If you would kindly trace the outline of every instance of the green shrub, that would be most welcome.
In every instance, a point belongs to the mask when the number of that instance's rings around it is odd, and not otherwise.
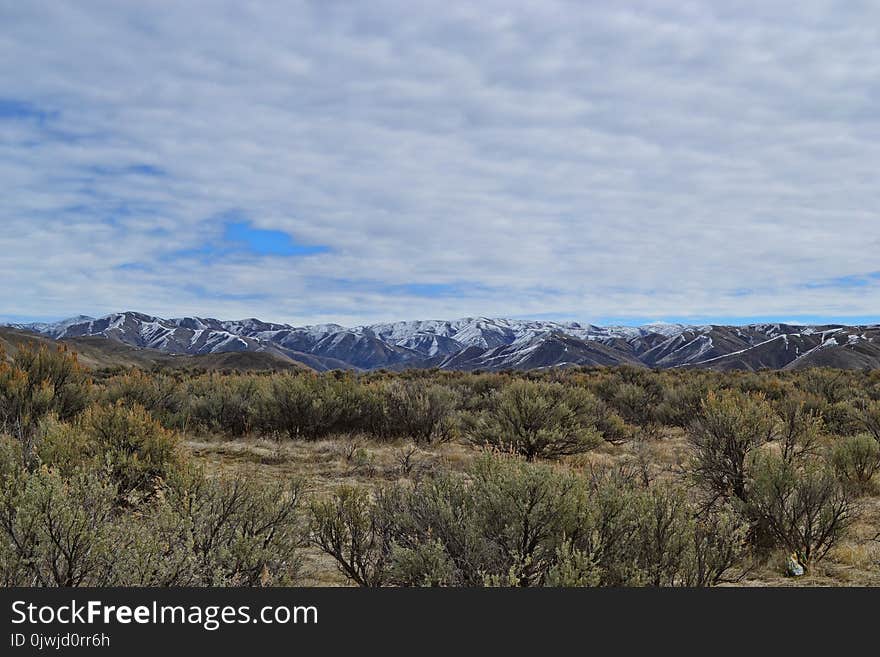
[[[583,521],[589,512],[586,485],[572,474],[546,466],[532,465],[510,458],[491,458],[483,456],[471,470],[472,482],[468,491],[473,510],[471,524],[482,545],[482,560],[481,569],[486,576],[503,576],[511,586],[533,586],[543,584],[548,571],[555,563],[564,540],[568,539],[576,546],[588,538],[582,534],[588,529]],[[472,579],[478,573],[469,573]]]
[[[366,432],[379,434],[386,430],[381,402],[374,391],[346,377],[341,378],[298,374],[285,374],[271,377],[263,411],[264,426],[271,431],[284,434],[293,439],[313,439],[340,432]]]
[[[657,385],[641,385],[634,383],[621,383],[616,388],[608,403],[626,420],[632,423],[643,425],[655,422],[658,408],[662,400],[662,393]]]
[[[825,404],[821,406],[821,416],[828,432],[837,435],[849,435],[863,431],[870,431],[869,427],[863,422],[865,418],[860,416],[859,409],[861,405],[852,401],[844,401],[831,404]]]
[[[692,518],[688,539],[690,546],[685,559],[678,584],[690,587],[700,587],[713,586],[722,582],[747,554],[747,526],[740,514],[729,508],[715,508],[712,512],[700,514]]]
[[[36,383],[31,380],[27,373],[0,362],[0,431],[15,438],[17,442],[18,459],[23,464],[33,467],[35,448],[34,435],[36,428],[42,420],[46,418],[53,408],[54,394],[51,384],[47,381]]]
[[[179,536],[176,546],[180,561],[184,558],[193,564],[187,586],[288,586],[296,582],[302,565],[299,551],[307,537],[298,514],[305,484],[299,479],[268,483],[260,482],[255,476],[240,475],[210,480],[197,471],[179,469],[173,472],[166,489],[163,509],[169,510],[160,526],[168,534]],[[155,558],[155,551],[148,548],[147,553]]]
[[[663,398],[656,408],[656,416],[658,421],[665,424],[682,427],[688,427],[699,414],[702,403],[709,393],[709,387],[706,382],[698,380],[674,384],[663,391]]]
[[[632,502],[636,502],[637,524],[637,544],[642,547],[636,559],[646,583],[653,586],[673,585],[689,546],[687,529],[690,518],[690,510],[684,497],[680,492],[664,486],[659,486],[631,498]]]
[[[639,537],[637,542],[641,547],[637,560],[640,579],[653,586],[708,586],[717,584],[744,555],[746,533],[744,524],[732,511],[716,510],[696,517],[693,509],[688,503],[682,491],[668,486],[657,486],[642,493],[638,524]]]
[[[134,492],[150,493],[160,481],[166,479],[172,469],[179,461],[178,440],[175,434],[167,430],[140,406],[127,407],[121,401],[113,405],[95,405],[86,410],[77,427],[84,433],[89,456],[108,468],[112,479],[119,487],[120,494],[124,496]]]
[[[588,451],[601,442],[602,436],[596,426],[598,400],[586,390],[568,387],[557,383],[515,381],[504,388],[497,395],[490,409],[476,417],[472,416],[466,425],[465,432],[473,443],[494,446],[520,454],[528,460],[539,458],[554,458]]]
[[[712,501],[732,496],[742,501],[746,500],[747,465],[749,457],[762,445],[775,438],[777,430],[777,423],[772,409],[762,395],[745,394],[729,390],[709,394],[703,404],[699,415],[691,427],[688,437],[693,452],[692,474],[697,483],[706,491]]]
[[[18,440],[7,434],[0,433],[0,482],[2,482],[4,477],[14,474],[22,465],[20,444]]]
[[[162,493],[133,511],[118,507],[118,487],[98,469],[79,469],[67,476],[45,467],[31,473],[23,469],[4,476],[0,490],[0,584],[7,586],[248,586],[289,585],[295,582],[300,568],[301,527],[296,513],[301,495],[301,483],[265,485],[248,478],[209,480],[196,471],[178,470]]]
[[[856,421],[861,429],[871,434],[876,441],[880,442],[880,401],[876,400],[862,403],[858,409],[853,411]]]
[[[571,541],[565,539],[557,549],[555,563],[549,568],[545,582],[546,587],[596,587],[602,584],[602,570],[595,555],[578,548],[573,547]]]
[[[591,397],[587,405],[595,427],[600,433],[603,440],[609,443],[617,445],[622,444],[632,439],[636,432],[633,426],[628,424],[604,401],[596,397]]]
[[[139,370],[132,370],[108,380],[103,387],[102,400],[114,404],[121,401],[130,406],[141,406],[147,410],[167,428],[186,429],[185,417],[182,412],[188,399],[192,399],[192,390],[187,394],[179,382],[169,375],[158,373],[149,373]]]
[[[392,544],[390,558],[389,581],[404,586],[414,586],[435,587],[451,585],[455,580],[455,570],[451,559],[443,543],[436,539],[430,539],[420,545],[404,548],[397,544]]]
[[[600,474],[592,483],[593,514],[592,527],[593,544],[590,551],[601,572],[600,584],[607,586],[713,586],[723,580],[746,553],[746,526],[740,516],[721,504],[698,514],[681,490],[666,485],[647,487],[638,485],[634,478],[617,469]]]
[[[189,401],[185,407],[184,428],[191,427],[210,432],[236,436],[245,436],[257,429],[263,421],[260,412],[265,402],[267,393],[264,378],[245,375],[225,376],[211,375],[194,380],[188,390]]]
[[[71,419],[81,412],[90,402],[92,391],[92,383],[86,371],[79,363],[76,354],[69,351],[65,345],[59,345],[55,350],[44,347],[23,347],[13,356],[11,368],[26,373],[30,387],[40,387],[47,383],[52,391],[51,410],[63,421]]]
[[[413,486],[399,485],[384,488],[377,494],[373,512],[383,533],[383,539],[391,558],[392,583],[405,586],[421,586],[427,582],[437,585],[481,586],[483,582],[487,546],[481,538],[481,530],[473,520],[476,516],[475,501],[464,476],[450,473],[442,473],[417,481]],[[421,571],[415,570],[419,564],[430,568]],[[437,550],[442,548],[443,558],[436,556]]]
[[[869,435],[863,434],[842,438],[833,446],[830,459],[833,467],[842,481],[855,492],[864,493],[869,489],[872,478],[880,466],[880,444]]]
[[[880,460],[880,387],[878,374],[833,371],[730,373],[619,368],[578,368],[490,374],[434,371],[249,374],[166,371],[104,373],[93,386],[70,353],[33,350],[0,365],[0,584],[194,586],[253,586],[297,582],[307,519],[310,540],[353,582],[365,586],[709,586],[736,577],[747,550],[785,547],[811,568],[839,540],[854,515],[853,497],[870,491]],[[357,446],[364,437],[429,443],[464,436],[469,442],[494,448],[461,473],[425,467],[438,459],[424,451],[423,465],[413,466],[414,446],[398,452],[399,468],[384,475],[398,481],[371,492],[349,487],[312,503],[308,517],[300,516],[301,483],[264,486],[250,477],[209,479],[188,466],[174,429],[234,436],[257,435],[311,440],[335,436],[353,441],[347,460],[359,475],[377,472],[379,461]],[[660,448],[644,439],[678,434],[668,426],[686,426],[691,458],[687,481],[655,476]],[[619,465],[605,469],[593,458],[590,472],[539,461],[583,452],[604,441],[615,444],[642,439],[632,450],[605,449]],[[63,534],[77,550],[55,544]]]
[[[100,454],[91,437],[77,424],[63,423],[53,418],[47,418],[40,425],[37,436],[37,454],[40,463],[55,470],[66,476],[70,476],[76,471],[86,465],[103,464],[106,459]]]
[[[79,413],[88,403],[92,390],[90,381],[78,363],[77,358],[63,347],[54,350],[24,346],[18,351],[10,362],[6,362],[5,355],[0,351],[0,432],[5,432],[18,438],[22,462],[33,468],[36,447],[35,432],[40,423],[51,413],[63,420],[69,420]]]
[[[641,489],[612,476],[592,485],[571,472],[514,458],[484,455],[465,475],[443,474],[408,485],[387,486],[372,500],[364,491],[343,487],[332,498],[313,504],[312,542],[335,559],[341,572],[361,586],[401,585],[504,586],[622,585],[706,586],[718,583],[744,554],[744,527],[732,514],[714,511],[698,517],[682,492],[672,488]]]
[[[392,436],[411,437],[416,443],[426,443],[443,434],[446,422],[455,406],[456,394],[448,387],[416,380],[414,381],[393,381],[385,386],[382,392],[385,412],[385,433]]]
[[[749,485],[748,508],[751,516],[758,519],[782,547],[796,555],[801,563],[808,569],[824,557],[839,540],[854,516],[854,508],[848,492],[829,468],[810,463],[800,468],[776,456],[767,455],[755,460]]]
[[[270,383],[270,392],[266,417],[271,427],[293,439],[312,439],[326,433],[335,420],[336,408],[336,401],[332,385],[317,377],[287,374],[273,377]]]
[[[389,565],[388,561],[390,545],[367,494],[364,490],[347,486],[339,488],[330,499],[315,501],[311,507],[311,540],[316,546],[335,559],[338,568],[344,575],[360,586],[370,587],[383,585],[387,581]]]
[[[115,486],[90,472],[78,469],[70,478],[63,478],[57,472],[43,468],[33,473],[22,470],[5,477],[0,488],[0,580],[4,586],[104,586],[112,583],[111,572],[116,549],[113,526]]]
[[[815,395],[832,405],[846,400],[849,394],[847,376],[846,371],[827,368],[812,368],[800,374],[797,383],[802,390]]]
[[[817,412],[807,409],[804,401],[793,396],[784,399],[776,404],[780,421],[778,427],[778,440],[781,447],[781,452],[784,459],[790,461],[818,454],[824,435],[824,422],[821,416]]]
[[[368,385],[347,375],[337,382],[336,395],[341,408],[334,424],[330,429],[334,433],[367,434],[377,438],[387,437],[389,428],[386,413],[384,398],[380,386]]]
[[[746,394],[760,395],[772,403],[789,398],[794,391],[790,383],[781,379],[776,371],[755,372],[741,373],[737,378],[735,388]]]

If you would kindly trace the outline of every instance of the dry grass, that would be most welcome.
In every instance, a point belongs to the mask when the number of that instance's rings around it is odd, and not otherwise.
[[[452,443],[423,447],[418,447],[408,442],[381,443],[358,437],[342,436],[314,441],[284,441],[280,443],[262,439],[229,440],[207,438],[187,440],[185,444],[197,462],[203,465],[210,474],[229,474],[258,471],[261,477],[276,479],[302,477],[307,480],[312,494],[325,494],[344,484],[374,487],[390,482],[411,478],[427,471],[447,470],[463,470],[479,452],[475,449]],[[414,449],[407,464],[404,459],[410,449]]]
[[[260,439],[229,440],[207,437],[185,441],[186,446],[196,461],[211,475],[255,473],[262,478],[279,480],[301,477],[308,481],[307,495],[327,495],[341,485],[356,485],[374,488],[389,483],[413,478],[424,472],[444,469],[463,470],[479,454],[477,449],[452,443],[421,448],[407,442],[379,443],[358,437],[341,436],[337,438],[305,442],[285,441],[281,443]],[[304,551],[303,586],[350,586],[349,581],[337,570],[334,560],[310,545]]]

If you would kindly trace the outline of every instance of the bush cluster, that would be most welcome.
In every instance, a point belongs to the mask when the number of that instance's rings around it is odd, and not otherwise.
[[[290,584],[297,580],[304,534],[299,513],[303,483],[269,484],[246,477],[211,479],[187,463],[178,447],[178,438],[140,404],[173,411],[167,395],[155,394],[164,384],[139,373],[117,378],[101,396],[68,351],[23,350],[9,362],[0,362],[0,418],[4,432],[0,432],[0,586],[248,586]],[[116,402],[100,401],[108,392],[117,397]]]
[[[734,514],[717,508],[700,516],[681,490],[664,486],[641,488],[636,482],[611,475],[591,480],[572,472],[511,457],[486,454],[465,475],[445,474],[418,481],[413,485],[395,485],[382,489],[373,499],[362,489],[343,487],[330,498],[312,503],[312,542],[335,560],[341,572],[360,586],[632,586],[709,586],[729,576],[745,550],[745,530]]]
[[[295,582],[301,565],[299,551],[303,534],[296,513],[301,497],[301,484],[269,485],[242,478],[211,480],[198,473],[177,473],[159,496],[132,509],[119,507],[119,488],[99,471],[82,468],[65,475],[51,467],[5,475],[0,492],[0,583],[4,586],[237,586],[283,585]]]
[[[235,373],[131,370],[88,373],[69,351],[25,347],[10,357],[0,353],[0,585],[195,585],[252,586],[296,583],[306,541],[331,556],[347,579],[361,586],[709,586],[741,575],[744,561],[782,548],[810,570],[838,544],[855,518],[863,496],[873,494],[880,462],[880,373],[852,371],[758,372],[658,371],[632,367],[509,372]],[[307,441],[334,437],[413,442],[400,448],[402,481],[372,489],[346,487],[303,503],[304,482],[269,483],[246,477],[210,477],[191,466],[180,443],[186,434]],[[412,468],[413,451],[441,441],[459,441],[485,450],[466,473]],[[646,461],[654,442],[671,433],[687,436],[688,453],[681,472],[658,478]],[[634,440],[635,468],[580,470],[585,459],[568,457]]]

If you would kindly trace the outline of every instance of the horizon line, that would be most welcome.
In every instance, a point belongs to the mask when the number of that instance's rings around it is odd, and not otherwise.
[[[54,324],[81,317],[95,320],[121,314],[136,314],[167,320],[189,318],[222,321],[246,321],[251,319],[267,323],[298,327],[335,324],[344,328],[351,328],[419,321],[436,321],[440,322],[483,319],[488,320],[543,321],[561,324],[578,324],[582,326],[611,327],[641,327],[659,324],[694,326],[714,325],[719,326],[746,326],[758,324],[777,324],[799,326],[867,326],[880,325],[880,316],[852,315],[823,316],[810,314],[714,316],[702,315],[672,315],[667,318],[642,315],[602,316],[593,320],[578,319],[574,313],[554,313],[498,315],[467,315],[451,318],[425,318],[384,320],[348,325],[333,321],[294,322],[263,319],[253,316],[234,319],[225,319],[203,314],[174,314],[168,316],[134,310],[125,310],[106,313],[41,316],[9,314],[0,314],[0,325]],[[776,319],[781,316],[788,319]]]

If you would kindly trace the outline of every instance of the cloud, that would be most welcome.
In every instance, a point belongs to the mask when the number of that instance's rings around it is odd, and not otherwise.
[[[576,319],[875,316],[880,305],[878,191],[873,175],[880,163],[876,29],[880,12],[874,4],[814,2],[776,8],[763,3],[564,2],[514,3],[478,3],[200,3],[28,2],[0,7],[0,57],[16,65],[0,68],[0,176],[6,187],[0,213],[0,314],[47,317],[133,308],[165,315],[259,316],[279,321],[356,323],[376,320],[473,315],[555,316]]]

